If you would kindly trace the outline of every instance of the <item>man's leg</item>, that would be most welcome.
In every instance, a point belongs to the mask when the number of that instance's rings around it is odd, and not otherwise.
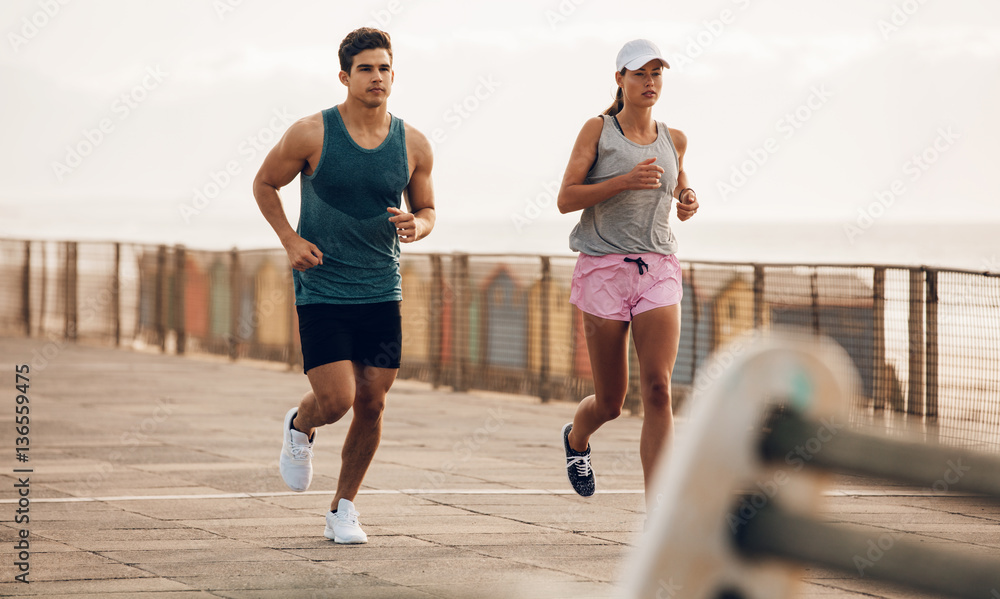
[[[316,428],[339,421],[353,405],[356,392],[354,369],[351,360],[341,360],[312,368],[306,373],[312,389],[306,393],[300,403],[297,415],[292,424],[295,429],[311,437]]]
[[[385,405],[386,394],[395,380],[398,369],[379,368],[366,366],[356,362],[353,365],[353,379],[356,390],[353,402],[353,417],[343,446],[341,470],[338,482],[337,492],[331,506],[332,511],[337,510],[341,498],[353,502],[361,486],[362,482],[380,442],[382,426],[382,415]]]
[[[313,435],[316,428],[335,422],[343,416],[353,403],[354,393],[354,376],[350,361],[344,360],[310,368],[307,375],[313,388],[302,399],[299,406],[288,411],[283,422],[283,440],[279,463],[280,475],[290,489],[301,492],[307,490],[311,483],[313,474],[312,460]]]

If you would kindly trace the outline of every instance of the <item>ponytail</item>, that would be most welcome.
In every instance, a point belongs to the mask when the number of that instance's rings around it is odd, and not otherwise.
[[[610,116],[617,115],[624,108],[624,101],[623,88],[619,86],[616,93],[615,100],[602,114]],[[623,68],[620,72],[623,77],[626,73],[627,69]]]

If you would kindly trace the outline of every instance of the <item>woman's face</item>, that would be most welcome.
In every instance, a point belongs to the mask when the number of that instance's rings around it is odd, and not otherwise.
[[[619,85],[623,89],[626,103],[642,108],[650,107],[655,104],[661,93],[663,80],[662,75],[663,68],[660,60],[654,59],[636,70],[626,70],[625,74],[616,73],[616,80]]]

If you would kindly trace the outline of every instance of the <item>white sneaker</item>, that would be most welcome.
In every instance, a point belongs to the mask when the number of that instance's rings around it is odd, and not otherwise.
[[[337,544],[362,544],[368,541],[366,533],[361,528],[358,518],[360,514],[355,508],[353,502],[342,498],[338,503],[338,508],[336,512],[331,511],[326,513],[326,526],[324,534],[326,538],[334,540]]]
[[[315,437],[311,440],[303,433],[292,428],[292,422],[297,413],[297,407],[289,410],[284,418],[283,429],[283,443],[279,461],[279,468],[281,476],[287,486],[294,491],[301,492],[307,490],[312,480],[313,471],[311,462]]]

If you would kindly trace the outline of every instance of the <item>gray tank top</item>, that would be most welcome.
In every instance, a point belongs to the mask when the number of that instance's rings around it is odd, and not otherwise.
[[[679,170],[678,158],[666,125],[660,122],[656,122],[658,135],[656,141],[648,145],[640,145],[626,138],[618,129],[611,116],[603,115],[604,123],[598,146],[597,160],[585,179],[585,184],[598,183],[629,172],[640,162],[655,157],[656,163],[666,171],[661,175],[661,187],[654,190],[627,190],[582,211],[581,219],[570,235],[570,249],[589,255],[656,253],[667,255],[676,253],[677,243],[669,225],[669,216]]]

